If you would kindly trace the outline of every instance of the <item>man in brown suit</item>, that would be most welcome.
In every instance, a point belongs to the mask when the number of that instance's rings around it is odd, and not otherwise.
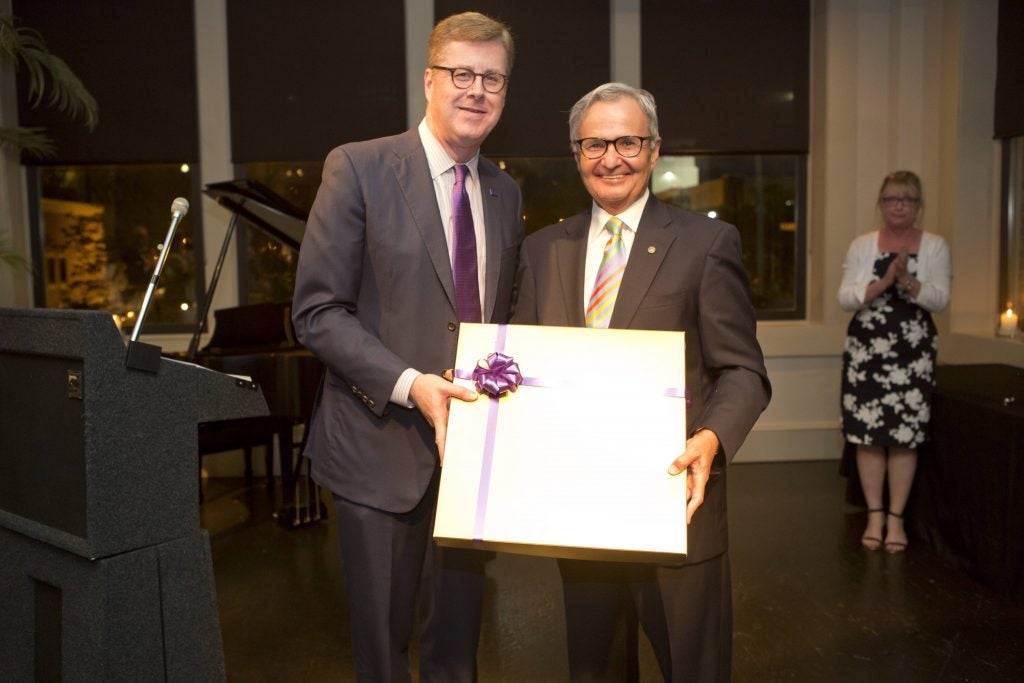
[[[727,545],[726,468],[771,397],[764,359],[755,332],[757,323],[742,262],[738,230],[733,226],[659,201],[647,188],[661,148],[654,98],[648,92],[617,83],[603,84],[577,102],[570,115],[570,141],[583,182],[594,204],[586,211],[527,237],[521,251],[512,323],[686,331],[687,435],[684,453],[667,466],[667,476],[687,476],[688,557],[680,566],[560,560],[573,681],[625,681],[636,652],[630,652],[629,626],[635,613],[651,641],[666,681],[728,681],[731,661],[731,586]],[[628,259],[616,292],[594,285],[603,274],[603,253],[611,241],[608,223],[621,226],[621,239]],[[610,319],[600,324],[600,309],[610,310]],[[642,425],[623,425],[623,428],[642,429]]]

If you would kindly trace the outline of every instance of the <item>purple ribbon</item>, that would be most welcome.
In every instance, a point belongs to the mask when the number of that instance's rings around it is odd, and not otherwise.
[[[518,382],[503,392],[495,393],[484,392],[490,396],[484,453],[482,461],[477,503],[475,515],[473,537],[473,541],[482,541],[484,531],[495,436],[500,394],[515,390],[518,386]],[[509,359],[507,363],[503,360],[495,364],[507,371],[514,365],[514,376],[510,378],[511,372],[501,375],[501,370],[496,370],[496,375],[500,375],[500,379],[496,376],[489,376],[490,364],[486,373],[481,373],[496,389],[509,383],[516,375],[521,383],[522,378],[518,367],[511,358],[503,355],[507,329],[506,325],[498,325],[494,352],[488,356],[488,361],[493,358]],[[475,379],[480,387],[480,380],[476,376],[483,364],[479,362],[473,373]]]
[[[494,352],[479,361],[471,376],[479,392],[486,394],[493,398],[497,398],[507,393],[516,391],[519,385],[524,381],[518,365],[512,357],[499,352]]]

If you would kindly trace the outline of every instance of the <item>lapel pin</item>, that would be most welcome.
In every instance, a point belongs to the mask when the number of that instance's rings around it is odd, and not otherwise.
[[[654,254],[656,251],[656,247],[654,246],[649,246],[647,249],[648,253],[650,254]]]
[[[497,197],[499,196],[497,192],[492,188],[489,188],[488,191],[489,196],[493,197]]]

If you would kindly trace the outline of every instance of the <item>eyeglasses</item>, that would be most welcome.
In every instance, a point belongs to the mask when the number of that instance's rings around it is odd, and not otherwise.
[[[496,94],[501,92],[507,84],[509,77],[501,73],[491,72],[480,74],[466,68],[457,68],[433,65],[429,68],[444,70],[449,72],[454,86],[460,89],[467,89],[471,87],[478,76],[481,79],[484,90],[489,93]]]
[[[894,207],[899,205],[903,205],[913,207],[918,205],[920,201],[919,197],[901,196],[883,196],[881,199],[881,203],[887,207]]]
[[[579,139],[574,141],[584,156],[589,159],[597,159],[602,157],[606,152],[608,145],[612,144],[619,155],[626,158],[632,158],[638,156],[642,150],[644,141],[651,140],[651,137],[628,135],[612,140],[591,137]]]

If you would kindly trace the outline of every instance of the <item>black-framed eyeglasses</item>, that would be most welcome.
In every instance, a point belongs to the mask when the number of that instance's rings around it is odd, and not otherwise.
[[[912,207],[917,206],[921,200],[917,197],[905,196],[883,196],[881,200],[882,204],[888,207],[894,207],[898,205],[904,205]]]
[[[460,89],[469,89],[479,76],[485,91],[494,94],[499,93],[507,86],[508,76],[496,72],[478,73],[466,68],[457,68],[435,65],[431,65],[431,69],[445,70],[449,72],[454,86]]]
[[[649,136],[626,135],[613,140],[590,137],[579,139],[574,141],[584,156],[589,159],[597,159],[602,157],[606,152],[608,146],[610,143],[621,157],[630,158],[638,156],[642,150],[644,142],[653,139]]]

